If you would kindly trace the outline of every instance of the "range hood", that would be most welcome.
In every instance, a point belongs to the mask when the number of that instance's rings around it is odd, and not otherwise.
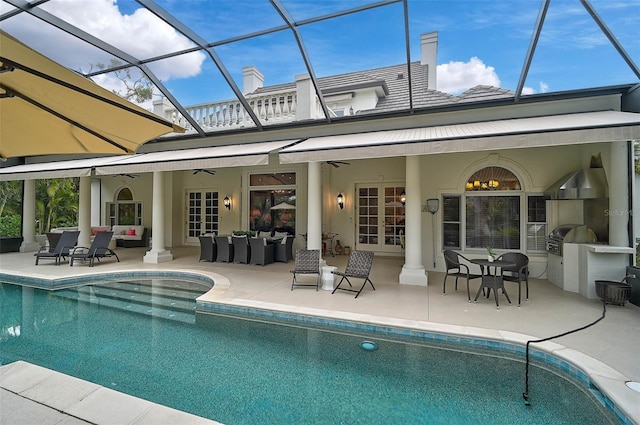
[[[569,173],[545,190],[543,194],[550,199],[563,200],[608,198],[608,185],[604,169],[602,168],[586,168]]]

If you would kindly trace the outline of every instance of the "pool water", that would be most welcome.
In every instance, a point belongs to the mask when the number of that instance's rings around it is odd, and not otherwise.
[[[509,358],[389,341],[306,328],[278,325],[226,317],[200,314],[192,322],[183,316],[188,309],[196,317],[192,304],[177,305],[186,297],[195,297],[209,288],[196,284],[186,290],[181,283],[156,280],[152,283],[143,281],[110,283],[52,292],[0,283],[0,364],[24,360],[139,397],[227,424],[436,424],[605,424],[618,422],[588,392],[542,368],[533,367],[530,376],[531,406],[525,406],[522,399],[524,364]],[[359,345],[365,339],[377,343],[377,350],[364,350]],[[126,289],[123,293],[116,290],[118,285]]]

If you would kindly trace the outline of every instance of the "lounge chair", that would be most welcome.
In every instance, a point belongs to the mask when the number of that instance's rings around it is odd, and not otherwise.
[[[38,265],[40,259],[49,259],[54,260],[56,266],[61,263],[61,259],[66,259],[70,254],[70,252],[77,243],[80,231],[63,231],[53,251],[49,251],[46,247],[41,247],[39,251],[34,254],[36,258],[35,264]]]
[[[444,255],[446,270],[443,285],[443,294],[446,293],[446,281],[449,276],[455,276],[455,289],[457,292],[458,278],[462,277],[466,279],[467,287],[468,302],[471,302],[470,294],[469,281],[475,279],[482,278],[482,269],[480,274],[471,274],[468,265],[462,262],[462,259],[470,264],[470,260],[453,250],[445,250]]]
[[[333,271],[334,274],[342,277],[338,284],[332,292],[332,294],[339,290],[354,292],[356,293],[355,299],[359,296],[366,284],[368,282],[375,291],[375,287],[369,277],[371,271],[374,255],[374,251],[352,251],[349,257],[347,265],[344,272]],[[362,286],[357,290],[353,287],[349,278],[354,278],[363,279]],[[340,286],[344,280],[349,284],[349,288],[340,288]]]
[[[108,258],[115,257],[119,263],[120,259],[112,249],[108,248],[114,232],[97,232],[90,247],[76,247],[71,250],[70,255],[70,266],[73,266],[75,260],[89,260],[89,267],[93,267],[95,260],[100,261],[101,258]]]
[[[269,264],[274,262],[274,248],[276,244],[268,242],[266,238],[249,238],[250,250],[250,264],[263,265]]]
[[[526,296],[527,301],[529,297],[528,279],[529,269],[528,271],[529,258],[524,254],[516,252],[507,252],[498,257],[497,260],[504,260],[515,264],[515,267],[502,267],[502,277],[504,281],[510,281],[518,284],[518,307],[521,303],[521,284],[523,280],[525,282]]]
[[[199,235],[200,247],[200,257],[199,261],[203,261],[214,262],[216,259],[217,253],[215,241],[213,236],[207,235]]]
[[[295,257],[295,263],[294,270],[290,270],[293,275],[291,290],[296,286],[311,287],[315,286],[318,291],[320,279],[320,250],[311,250],[301,249],[296,252]],[[315,284],[307,283],[297,283],[297,275],[301,275],[299,274],[306,275],[316,274],[317,276]]]

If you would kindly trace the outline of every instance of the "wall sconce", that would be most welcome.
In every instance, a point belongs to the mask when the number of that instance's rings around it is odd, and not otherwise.
[[[404,207],[406,203],[406,194],[404,190],[403,190],[400,195],[400,202],[401,202]]]
[[[231,201],[229,197],[227,196],[226,196],[223,201],[224,207],[228,210],[230,211],[231,209]]]
[[[344,197],[342,193],[339,193],[337,196],[337,202],[340,209],[343,209],[344,205]]]

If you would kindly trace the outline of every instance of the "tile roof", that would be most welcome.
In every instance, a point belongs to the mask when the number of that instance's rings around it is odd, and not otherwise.
[[[390,66],[318,78],[318,84],[323,93],[338,93],[360,87],[380,86],[385,90],[386,96],[380,99],[374,109],[356,111],[356,114],[367,114],[409,109],[408,78],[406,63]],[[514,92],[509,90],[491,86],[481,85],[473,87],[457,96],[436,90],[427,89],[428,67],[417,62],[411,62],[411,81],[413,89],[413,108],[420,108],[454,104],[464,102],[472,102],[492,99],[514,97]],[[252,94],[258,95],[281,91],[296,90],[295,82],[268,86],[257,89]]]

